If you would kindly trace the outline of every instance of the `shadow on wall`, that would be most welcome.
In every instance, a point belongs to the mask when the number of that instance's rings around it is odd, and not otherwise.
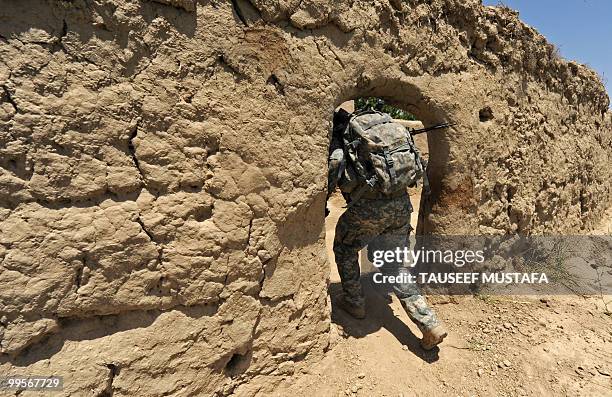
[[[145,329],[153,324],[165,311],[156,309],[154,310],[138,310],[109,315],[92,317],[85,321],[81,318],[65,318],[60,320],[61,332],[47,336],[27,348],[16,356],[4,355],[0,356],[0,365],[8,362],[17,367],[25,367],[43,360],[49,359],[62,350],[67,341],[80,341],[95,340],[126,331],[138,329]],[[217,312],[218,305],[204,305],[176,308],[183,316],[195,319],[214,316]]]

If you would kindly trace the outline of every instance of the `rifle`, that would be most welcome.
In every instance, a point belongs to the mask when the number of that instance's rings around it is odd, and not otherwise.
[[[412,136],[413,136],[431,131],[450,127],[456,125],[455,123],[444,123],[425,128],[413,130],[414,129],[408,129],[411,135]]]

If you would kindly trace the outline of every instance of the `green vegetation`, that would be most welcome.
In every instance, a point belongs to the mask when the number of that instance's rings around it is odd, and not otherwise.
[[[413,114],[386,104],[385,103],[382,107],[381,111],[388,114],[392,117],[396,119],[411,120],[417,120]],[[364,110],[370,108],[375,108],[379,99],[375,97],[366,97],[362,98],[355,99],[355,110],[358,111]]]

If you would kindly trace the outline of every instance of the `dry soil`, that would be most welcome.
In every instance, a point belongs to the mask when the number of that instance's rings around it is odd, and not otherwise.
[[[368,317],[364,320],[355,320],[339,309],[332,308],[334,344],[324,359],[306,372],[287,378],[276,391],[275,396],[545,396],[612,396],[612,321],[609,312],[612,308],[612,297],[550,296],[453,296],[433,296],[428,298],[451,332],[439,349],[426,353],[419,346],[420,331],[410,321],[395,297],[382,295],[364,274],[363,279],[367,301]],[[332,211],[326,222],[327,252],[331,262],[330,292],[332,296],[340,293],[339,278],[331,250],[336,222],[343,210],[344,200],[338,195],[330,199]],[[595,233],[608,233],[612,228],[610,210]],[[420,190],[411,191],[415,207],[412,222],[415,226]],[[362,274],[373,270],[362,254]]]

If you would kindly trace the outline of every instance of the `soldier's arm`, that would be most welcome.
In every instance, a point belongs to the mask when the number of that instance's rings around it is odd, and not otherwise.
[[[350,114],[342,109],[335,113],[329,152],[328,163],[328,179],[327,200],[329,198],[336,188],[345,164],[345,160],[344,147],[342,138],[342,134],[348,120]],[[326,207],[326,215],[329,213]]]
[[[343,130],[342,120],[339,114],[334,114],[335,122],[333,127],[328,159],[328,198],[336,188],[341,170],[344,160],[344,154],[342,136],[342,128]]]
[[[400,119],[393,119],[393,122],[401,125],[408,129],[417,130],[415,129],[420,129],[424,128],[424,127],[421,121],[406,120]]]
[[[344,160],[344,152],[342,148],[337,148],[331,152],[328,161],[328,199],[335,189],[337,185],[342,164]]]

